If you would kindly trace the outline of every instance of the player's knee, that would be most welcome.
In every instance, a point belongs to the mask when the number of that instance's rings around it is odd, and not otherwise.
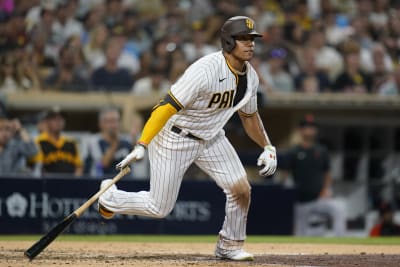
[[[158,219],[162,219],[166,217],[169,213],[161,212],[163,211],[157,211],[159,212],[154,212],[152,217]]]
[[[160,206],[153,209],[152,210],[152,217],[154,218],[161,219],[167,217],[171,212],[173,208],[174,207],[170,207],[166,208]]]
[[[230,190],[231,194],[233,198],[242,209],[248,209],[250,202],[251,191],[251,187],[249,183],[246,178],[244,178],[235,183]]]

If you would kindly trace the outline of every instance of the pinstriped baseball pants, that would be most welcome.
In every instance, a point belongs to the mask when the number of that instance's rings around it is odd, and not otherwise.
[[[209,141],[200,141],[181,136],[169,130],[167,125],[153,140],[149,146],[150,172],[150,191],[128,192],[120,190],[109,190],[100,198],[100,202],[108,209],[118,214],[129,214],[160,218],[167,216],[173,208],[177,199],[183,175],[193,162],[209,175],[226,194],[225,219],[220,234],[219,247],[226,249],[240,249],[246,237],[246,223],[250,200],[250,188],[244,168],[235,150],[222,132]]]

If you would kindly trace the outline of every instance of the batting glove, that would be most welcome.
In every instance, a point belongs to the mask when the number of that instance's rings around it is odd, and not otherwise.
[[[142,145],[139,144],[135,146],[131,153],[130,153],[120,162],[116,165],[116,168],[120,170],[131,164],[132,162],[137,161],[143,159],[143,158],[145,154],[145,147]]]
[[[276,151],[275,147],[271,145],[269,145],[264,147],[264,151],[259,157],[257,162],[257,166],[260,166],[265,165],[258,173],[262,176],[268,176],[272,175],[275,171],[277,166]]]

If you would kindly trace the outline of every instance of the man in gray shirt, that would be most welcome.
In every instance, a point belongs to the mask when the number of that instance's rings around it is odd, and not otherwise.
[[[32,157],[38,153],[36,145],[26,130],[23,128],[18,120],[9,120],[5,118],[0,118],[0,175],[23,173],[27,169],[24,165],[24,160],[28,158]]]

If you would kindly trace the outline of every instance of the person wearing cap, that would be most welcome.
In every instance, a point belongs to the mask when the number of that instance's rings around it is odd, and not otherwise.
[[[164,218],[171,212],[175,204],[183,177],[190,166],[195,163],[211,177],[226,195],[225,219],[216,245],[215,254],[216,258],[237,261],[252,261],[254,256],[243,248],[246,237],[247,216],[250,204],[251,189],[246,172],[235,150],[225,135],[224,127],[229,119],[237,112],[242,122],[243,127],[250,138],[262,148],[257,164],[260,168],[259,175],[266,176],[273,174],[276,168],[276,152],[265,130],[257,108],[257,91],[259,83],[258,75],[249,61],[253,58],[255,46],[255,37],[262,37],[255,29],[254,21],[250,18],[242,16],[236,16],[229,19],[221,26],[221,50],[202,57],[189,66],[179,79],[172,85],[170,90],[153,110],[143,129],[141,136],[134,148],[116,167],[123,170],[133,162],[143,159],[148,148],[150,163],[150,191],[126,192],[113,185],[99,198],[98,205],[99,213],[108,220],[115,214],[128,214],[159,218]],[[103,188],[111,183],[109,179],[102,181],[99,187]]]
[[[310,225],[310,219],[312,215],[327,215],[333,221],[333,231],[336,236],[343,236],[345,233],[345,215],[343,207],[332,198],[332,193],[331,188],[332,178],[330,172],[330,165],[328,152],[326,148],[317,143],[317,137],[318,131],[317,124],[312,114],[307,114],[300,122],[297,129],[299,136],[299,143],[288,150],[280,159],[278,168],[285,179],[291,176],[294,183],[296,195],[294,231],[297,236],[301,236],[314,235],[314,231]]]
[[[369,234],[371,237],[388,236],[400,236],[400,225],[395,223],[394,220],[394,213],[395,211],[393,207],[394,206],[387,202],[382,202],[379,207],[379,222],[371,229]]]
[[[44,113],[42,118],[45,125],[44,130],[35,140],[39,148],[39,153],[30,161],[33,163],[40,169],[40,173],[45,175],[50,174],[73,174],[76,176],[82,175],[82,169],[83,171],[80,155],[76,141],[63,135],[62,132],[65,126],[65,121],[60,109],[55,107]]]
[[[12,175],[20,173],[25,173],[29,171],[26,166],[26,159],[27,159],[36,155],[38,151],[38,148],[29,134],[22,126],[18,119],[10,120],[6,119],[8,118],[0,117],[0,175]]]
[[[263,77],[269,86],[272,91],[274,92],[289,93],[293,92],[295,88],[294,84],[294,80],[292,76],[285,70],[285,66],[287,63],[288,52],[285,48],[281,47],[275,47],[268,51],[265,56],[266,62],[261,64],[260,68],[260,72]]]

